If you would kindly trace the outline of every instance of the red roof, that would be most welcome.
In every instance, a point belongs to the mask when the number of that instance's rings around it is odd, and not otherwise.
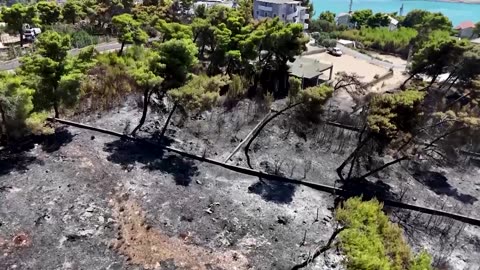
[[[456,27],[455,28],[456,30],[461,29],[474,28],[475,26],[475,24],[471,21],[465,21],[461,23]]]

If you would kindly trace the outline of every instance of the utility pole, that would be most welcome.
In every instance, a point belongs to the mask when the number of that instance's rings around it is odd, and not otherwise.
[[[352,13],[352,10],[353,0],[350,0],[349,7],[349,13]]]

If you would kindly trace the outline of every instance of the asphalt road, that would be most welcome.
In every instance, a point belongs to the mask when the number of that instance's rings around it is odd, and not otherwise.
[[[95,47],[97,51],[102,52],[116,50],[120,49],[121,45],[121,44],[116,41],[113,42],[97,44]],[[20,66],[19,58],[16,58],[10,61],[0,62],[0,71],[13,70],[16,68]],[[73,49],[68,52],[72,55],[76,55],[82,49]]]

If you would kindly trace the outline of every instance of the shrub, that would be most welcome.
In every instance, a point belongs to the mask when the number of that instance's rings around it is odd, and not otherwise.
[[[247,90],[246,87],[247,84],[241,76],[239,75],[234,74],[233,76],[232,74],[226,95],[225,101],[225,105],[229,107],[233,106],[239,101],[243,98],[244,98]]]
[[[416,30],[409,28],[400,28],[394,31],[390,31],[389,29],[384,27],[372,28],[365,27],[359,30],[354,29],[341,32],[338,32],[339,39],[340,38],[352,40],[362,43],[365,47],[385,52],[398,54],[404,57],[408,56],[409,47],[411,40],[416,37],[417,33]]]
[[[230,83],[228,76],[217,75],[212,77],[209,77],[205,75],[198,75],[200,76],[195,76],[183,86],[169,91],[169,95],[174,101],[176,103],[181,106],[184,110],[195,113],[199,113],[203,111],[208,110],[215,106],[220,95],[220,89]]]
[[[302,84],[301,86],[302,82],[301,79],[294,77],[290,77],[289,80],[289,90],[288,94],[289,100],[290,103],[294,103],[296,101],[301,90]]]
[[[317,121],[320,114],[326,101],[332,96],[333,92],[333,88],[329,86],[325,85],[319,85],[321,86],[310,87],[300,92],[298,98],[298,102],[302,102],[301,108],[300,112],[302,113],[303,117],[313,122]]]
[[[371,99],[369,113],[367,119],[368,126],[371,131],[382,136],[389,137],[393,136],[399,129],[408,133],[413,125],[413,122],[417,113],[418,106],[423,100],[425,94],[417,90],[408,90],[400,92],[392,94],[388,93],[376,95]]]
[[[397,225],[390,222],[388,218],[382,211],[382,205],[375,199],[369,201],[363,202],[361,198],[357,197],[347,200],[336,212],[336,219],[346,228],[339,235],[339,245],[346,256],[346,265],[347,269],[364,270],[370,269],[393,270],[428,270],[432,269],[430,256],[425,252],[421,252],[417,256],[413,256],[410,248],[403,237],[402,231]]]
[[[330,98],[333,93],[333,88],[329,86],[325,85],[319,85],[321,86],[310,87],[300,92],[299,101],[303,103],[304,108],[309,112],[315,114],[320,112],[325,102]]]
[[[83,30],[77,32],[73,32],[71,35],[71,42],[73,46],[77,48],[81,48],[92,45],[98,44],[98,38],[99,37],[90,35],[90,34]]]

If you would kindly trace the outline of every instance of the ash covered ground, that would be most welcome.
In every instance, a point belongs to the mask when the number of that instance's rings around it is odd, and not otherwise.
[[[35,144],[29,144],[12,155],[2,157],[0,163],[0,269],[291,269],[295,264],[308,258],[315,248],[326,243],[336,225],[333,218],[334,196],[304,186],[272,182],[236,173],[208,164],[194,161],[147,146],[91,131],[58,125],[57,133]],[[330,126],[321,126],[301,132],[282,116],[270,123],[253,144],[250,154],[254,168],[294,178],[334,185],[337,177],[334,171],[354,147],[356,135]],[[373,186],[400,197],[406,202],[443,209],[480,218],[480,168],[471,163],[459,168],[429,166],[413,173],[400,166],[394,167],[369,179]],[[172,124],[167,131],[169,145],[196,154],[223,161],[266,113],[249,102],[241,102],[233,111],[218,109],[195,118],[183,119],[179,113],[174,115]],[[404,228],[406,237],[415,250],[425,248],[432,253],[436,261],[449,269],[480,269],[480,228],[451,220],[413,212],[386,208],[391,217]],[[80,122],[120,132],[134,125],[139,117],[138,109],[131,103],[118,110],[91,119],[74,119]],[[306,269],[341,269],[342,256],[334,249],[314,260]],[[148,122],[139,136],[155,139],[162,127],[166,113],[151,113]],[[246,167],[245,155],[240,150],[229,162]]]

